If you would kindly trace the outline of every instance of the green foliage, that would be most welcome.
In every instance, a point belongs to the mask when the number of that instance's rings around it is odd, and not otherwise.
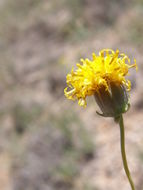
[[[14,119],[15,129],[18,134],[22,134],[27,128],[36,117],[40,115],[41,111],[41,107],[35,105],[28,108],[25,107],[20,104],[16,104],[12,109],[11,111]]]
[[[129,24],[129,30],[128,34],[130,41],[134,43],[134,44],[142,47],[143,41],[143,34],[142,36],[143,30],[142,18],[143,16],[143,9],[140,7],[136,7],[135,11],[137,11],[137,12],[136,16],[132,18],[131,22]]]
[[[70,183],[72,182],[74,177],[77,176],[78,172],[78,168],[77,170],[75,163],[69,162],[63,162],[56,170],[55,175],[57,179],[58,177],[60,181],[64,181],[66,183]]]
[[[81,190],[99,190],[95,187],[92,187],[90,184],[86,183],[84,184],[83,185],[83,189]]]
[[[21,16],[19,17],[23,16],[21,17],[25,16],[41,2],[40,0],[24,0],[26,1],[20,0],[14,0],[16,1],[7,0],[3,8],[3,12],[5,9],[7,16],[9,13],[9,17],[10,15],[14,17],[17,16]]]
[[[136,0],[135,3],[136,4],[138,4],[142,6],[143,4],[143,0]]]
[[[60,117],[58,118],[51,117],[52,119],[51,123],[58,129],[59,129],[64,136],[66,144],[65,143],[64,152],[64,156],[62,160],[58,166],[53,172],[54,178],[57,178],[58,180],[68,184],[73,183],[74,179],[78,176],[80,171],[80,167],[86,162],[93,158],[93,152],[95,148],[91,138],[90,135],[85,128],[85,127],[77,115],[77,114],[71,111],[71,112],[62,113]]]
[[[65,0],[65,2],[68,7],[71,11],[71,12],[73,15],[73,17],[77,17],[81,15],[83,10],[83,7],[85,3],[85,0],[76,0],[68,1],[70,0]]]
[[[84,125],[77,115],[77,114],[71,111],[72,112],[69,112],[63,113],[61,117],[59,118],[54,119],[55,125],[57,127],[60,129],[69,143],[69,144],[73,146],[72,149],[70,146],[70,150],[72,151],[76,151],[76,148],[80,149],[78,151],[80,155],[85,155],[85,156],[89,154],[90,155],[91,153],[91,156],[94,149],[95,148],[90,136],[90,135],[87,131]],[[78,147],[75,146],[77,146],[75,142],[77,141]],[[74,128],[71,127],[73,126]],[[76,126],[76,130],[75,128]],[[69,152],[69,149],[68,150]]]

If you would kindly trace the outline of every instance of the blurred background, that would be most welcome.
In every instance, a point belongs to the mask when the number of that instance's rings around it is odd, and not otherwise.
[[[132,60],[136,57],[139,68],[139,72],[132,71],[130,78],[132,85],[132,90],[130,94],[131,109],[124,115],[126,130],[126,144],[127,156],[132,175],[135,182],[136,190],[143,190],[143,81],[143,20],[143,0],[43,0],[0,0],[0,189],[5,190],[116,190],[120,189],[125,190],[131,190],[124,172],[120,152],[120,146],[119,127],[114,123],[113,119],[99,117],[96,113],[97,107],[93,97],[88,98],[88,105],[86,109],[79,107],[78,104],[65,99],[63,91],[66,86],[66,75],[76,63],[81,58],[91,57],[92,52],[98,53],[102,48],[109,48],[118,49],[122,52],[126,53]]]

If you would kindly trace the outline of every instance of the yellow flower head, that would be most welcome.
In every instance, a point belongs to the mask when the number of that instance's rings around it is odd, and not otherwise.
[[[99,56],[94,53],[93,52],[93,56],[92,60],[86,59],[81,59],[81,64],[77,62],[77,68],[75,71],[72,69],[70,74],[67,75],[67,83],[68,87],[64,90],[65,95],[68,99],[77,100],[78,100],[78,104],[85,107],[86,105],[86,97],[89,96],[97,94],[102,90],[102,92],[104,88],[105,92],[110,91],[110,87],[112,83],[113,84],[117,86],[123,86],[125,90],[130,90],[131,88],[131,82],[125,78],[125,76],[130,74],[128,72],[130,68],[135,67],[136,67],[137,70],[136,60],[135,59],[133,64],[130,63],[130,60],[127,55],[126,55],[122,53],[120,55],[119,50],[114,51],[110,49],[104,49],[99,52]]]

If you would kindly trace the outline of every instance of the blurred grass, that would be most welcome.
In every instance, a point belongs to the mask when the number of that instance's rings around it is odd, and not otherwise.
[[[130,28],[129,29],[130,32],[128,33],[129,39],[130,37],[131,42],[140,47],[143,47],[143,34],[142,36],[143,32],[143,26],[142,22],[143,14],[143,8],[142,8],[138,6],[137,7],[135,11],[137,12],[136,16],[133,17],[132,20],[129,25]]]
[[[16,164],[14,160],[18,161],[19,164],[23,166],[27,161],[27,155],[32,153],[35,148],[30,148],[30,153],[28,153],[26,147],[28,144],[24,141],[20,140],[23,134],[23,139],[28,135],[33,137],[38,135],[41,143],[36,145],[42,147],[39,149],[43,150],[42,143],[44,143],[46,146],[50,146],[55,143],[58,143],[54,149],[58,149],[59,145],[61,148],[60,153],[57,152],[58,161],[53,167],[48,169],[48,165],[53,165],[55,160],[45,163],[47,165],[47,169],[49,173],[50,177],[55,189],[57,188],[62,189],[74,189],[74,183],[80,175],[80,173],[84,165],[90,161],[94,158],[95,150],[96,149],[90,134],[86,129],[84,125],[78,116],[74,111],[63,111],[57,115],[51,114],[46,118],[40,117],[41,111],[41,107],[33,105],[30,109],[20,104],[15,104],[12,110],[12,114],[14,118],[15,131],[12,136],[11,139],[10,151],[12,151],[13,162],[14,166]],[[48,138],[43,138],[43,142],[40,136],[40,131],[45,130],[48,135],[54,138]],[[84,186],[84,190],[91,190],[90,185]],[[47,155],[51,153],[49,148],[47,150]],[[58,139],[58,132],[62,138]],[[35,119],[39,116],[39,120]],[[38,127],[40,122],[40,128]],[[18,143],[18,146],[15,145]]]
[[[42,1],[36,0],[24,0],[26,1],[18,0],[10,1],[12,0],[6,0],[0,8],[0,32],[1,40],[5,42],[3,43],[7,43],[13,41],[14,41],[19,34],[19,32],[23,32],[22,31],[27,25],[29,21],[32,17],[32,13],[33,13],[35,9],[37,9],[41,2]]]
[[[52,126],[54,126],[61,131],[64,136],[65,141],[64,154],[63,153],[64,157],[61,162],[59,166],[53,172],[54,178],[55,178],[62,182],[71,185],[69,186],[73,186],[73,183],[77,176],[80,174],[81,166],[85,163],[93,159],[94,155],[95,147],[93,143],[89,133],[86,130],[83,124],[78,117],[76,113],[72,112],[65,112],[67,113],[62,113],[62,115],[58,118],[57,116],[52,118],[51,125]]]
[[[42,108],[40,106],[36,105],[31,106],[28,108],[25,107],[19,104],[15,104],[11,111],[13,116],[15,129],[18,134],[22,134],[29,126],[30,128],[31,122],[32,122],[38,117],[40,117],[40,115],[42,112]]]

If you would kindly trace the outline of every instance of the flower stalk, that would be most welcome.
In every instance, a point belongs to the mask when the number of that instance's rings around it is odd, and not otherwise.
[[[135,190],[135,187],[129,171],[127,160],[126,158],[125,145],[124,123],[122,114],[128,111],[130,107],[128,91],[130,91],[131,87],[131,82],[125,78],[129,73],[129,69],[135,67],[137,71],[136,61],[134,58],[134,62],[135,63],[131,64],[129,57],[123,53],[120,53],[119,50],[114,51],[110,49],[104,49],[99,52],[99,55],[93,54],[92,60],[86,59],[81,59],[81,63],[77,63],[77,70],[72,69],[71,72],[67,76],[67,86],[64,91],[66,97],[71,100],[78,100],[78,104],[81,106],[86,107],[87,104],[86,99],[87,96],[94,96],[97,104],[99,107],[101,112],[97,112],[98,115],[105,117],[111,117],[119,124],[120,128],[120,132],[121,152],[124,169],[130,184],[132,190]]]
[[[124,169],[126,174],[132,190],[135,190],[135,188],[131,175],[129,170],[127,161],[126,157],[125,144],[125,137],[124,126],[123,117],[121,114],[118,121],[119,122],[120,130],[120,136],[121,148],[121,152],[122,158]]]

